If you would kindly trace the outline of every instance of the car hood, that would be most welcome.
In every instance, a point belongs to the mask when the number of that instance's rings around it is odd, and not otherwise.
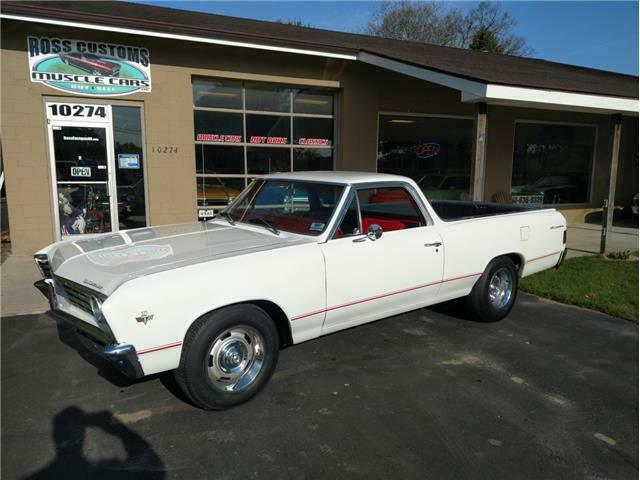
[[[106,295],[110,294],[124,282],[137,277],[197,263],[305,243],[313,240],[283,232],[277,236],[259,227],[251,227],[242,225],[232,226],[224,223],[200,222],[130,230],[87,238],[66,240],[55,245],[48,253],[53,274],[97,290]]]

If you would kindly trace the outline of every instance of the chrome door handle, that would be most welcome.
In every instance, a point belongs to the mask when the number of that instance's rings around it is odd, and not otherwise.
[[[442,246],[442,242],[436,241],[438,242],[428,243],[424,244],[425,247],[438,247]]]

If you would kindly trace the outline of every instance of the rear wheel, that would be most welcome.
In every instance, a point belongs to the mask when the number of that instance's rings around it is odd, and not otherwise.
[[[492,322],[500,320],[507,316],[513,307],[517,296],[518,288],[518,273],[514,263],[509,257],[498,257],[490,262],[483,274],[474,286],[471,292],[466,298],[466,304],[469,314],[476,320],[487,322]]]
[[[277,363],[279,348],[278,331],[272,319],[261,309],[254,305],[239,305],[222,309],[203,316],[191,327],[186,337],[179,368],[175,372],[177,382],[188,397],[201,408],[212,410],[226,409],[247,401],[260,391],[272,375]]]

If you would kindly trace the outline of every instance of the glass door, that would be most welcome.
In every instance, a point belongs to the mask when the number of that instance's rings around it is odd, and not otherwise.
[[[110,232],[117,228],[117,210],[114,206],[116,199],[113,174],[113,143],[111,131],[111,107],[106,105],[47,103],[48,123],[52,174],[54,185],[54,194],[57,207],[54,212],[58,239],[73,235],[94,234]]]

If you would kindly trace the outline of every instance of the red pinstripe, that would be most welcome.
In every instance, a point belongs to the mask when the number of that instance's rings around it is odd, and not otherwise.
[[[177,341],[179,342],[174,342],[172,343],[159,346],[139,351],[137,351],[137,354],[140,355],[166,349],[177,347],[181,345],[182,345],[182,341]]]
[[[338,309],[379,299],[428,287],[470,277],[482,275],[482,272],[459,276],[404,289],[386,293],[363,299],[353,301],[323,309],[292,317],[291,321],[297,320]],[[136,353],[139,355],[176,347],[182,345],[181,341],[139,351]],[[562,252],[554,252],[549,254],[527,260],[527,263],[560,254]]]
[[[561,251],[557,251],[559,252],[556,252],[541,256],[537,257],[527,260],[527,263],[545,258],[552,256],[557,255],[561,253]]]
[[[416,290],[439,284],[446,283],[452,281],[480,275],[483,273],[474,273],[450,278],[439,281],[433,282],[395,291],[374,296],[363,299],[353,301],[323,309],[292,317],[291,320],[293,321],[319,314],[354,305],[391,296]]]

